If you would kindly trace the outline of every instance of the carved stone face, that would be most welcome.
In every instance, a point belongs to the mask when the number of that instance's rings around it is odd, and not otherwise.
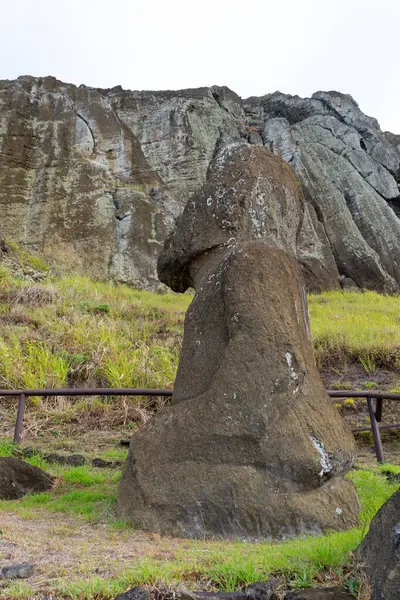
[[[167,240],[158,264],[159,279],[176,291],[183,291],[194,284],[190,265],[205,253],[217,248],[223,248],[227,251],[239,242],[254,240],[283,249],[294,256],[296,241],[303,214],[303,207],[300,190],[293,172],[283,161],[278,161],[265,147],[236,144],[224,148],[211,165],[207,181],[201,189],[188,203],[174,230]]]

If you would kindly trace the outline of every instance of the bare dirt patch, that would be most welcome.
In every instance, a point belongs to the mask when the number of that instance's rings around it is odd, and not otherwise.
[[[65,515],[53,514],[44,517],[39,510],[29,520],[14,513],[1,511],[0,565],[4,565],[27,561],[35,565],[34,575],[29,581],[34,587],[43,590],[47,585],[52,584],[58,579],[67,577],[71,579],[95,575],[105,578],[114,578],[127,567],[134,567],[135,563],[144,557],[172,559],[174,547],[180,544],[178,540],[161,538],[155,534],[147,534],[130,529],[117,530],[104,523],[89,524]]]

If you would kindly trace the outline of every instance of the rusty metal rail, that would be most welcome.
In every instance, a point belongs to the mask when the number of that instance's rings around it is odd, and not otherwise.
[[[14,435],[14,442],[19,443],[21,439],[26,402],[26,397],[73,396],[159,396],[170,397],[174,394],[172,390],[162,389],[136,388],[56,388],[52,389],[0,390],[0,397],[19,397],[18,406]],[[368,431],[372,431],[376,455],[379,463],[384,462],[384,456],[382,442],[380,435],[380,429],[395,429],[400,428],[400,423],[381,425],[384,400],[400,401],[400,394],[381,392],[350,390],[327,390],[328,396],[335,398],[366,398],[371,427],[352,428],[353,433]]]
[[[23,426],[23,421],[25,410],[27,397],[72,396],[165,396],[172,396],[172,391],[165,389],[133,388],[55,388],[51,389],[36,389],[14,390],[0,390],[0,397],[19,397],[16,421],[13,442],[20,443]]]
[[[350,390],[329,390],[328,393],[331,397],[342,398],[366,398],[371,426],[370,428],[352,428],[353,433],[365,431],[372,431],[376,455],[378,462],[384,463],[384,455],[382,442],[380,434],[380,429],[395,429],[400,428],[400,424],[396,424],[380,425],[382,419],[383,407],[383,400],[400,401],[400,394],[381,392]]]

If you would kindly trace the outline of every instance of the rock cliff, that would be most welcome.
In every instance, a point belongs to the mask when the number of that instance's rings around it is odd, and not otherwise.
[[[334,288],[354,282],[359,286],[385,291],[397,291],[400,286],[400,136],[382,132],[376,120],[364,115],[351,97],[335,92],[318,92],[308,100],[277,93],[243,100],[226,87],[216,87],[177,91],[135,92],[115,88],[104,90],[66,84],[51,78],[20,77],[16,81],[0,81],[0,225],[2,236],[13,240],[30,250],[43,253],[49,260],[101,278],[112,278],[138,286],[157,289],[156,260],[164,240],[189,197],[204,183],[210,162],[224,145],[240,141],[264,145],[292,165],[301,182],[307,205],[297,252],[309,290]]]

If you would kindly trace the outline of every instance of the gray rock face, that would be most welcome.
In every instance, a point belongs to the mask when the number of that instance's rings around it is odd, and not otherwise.
[[[317,289],[337,286],[338,274],[352,279],[358,286],[387,291],[397,290],[400,282],[400,222],[395,212],[399,202],[400,154],[396,136],[382,133],[376,120],[364,115],[351,97],[335,92],[318,92],[309,100],[277,93],[258,99],[250,99],[244,103],[247,113],[257,119],[256,124],[262,132],[264,144],[291,164],[301,180],[307,200],[307,213],[299,243],[298,258],[303,265],[309,289]]]
[[[196,289],[196,295],[186,315],[183,344],[173,397],[173,405],[159,412],[133,436],[118,495],[118,514],[140,528],[183,537],[265,538],[276,539],[352,527],[357,523],[359,506],[353,483],[342,478],[354,460],[354,439],[329,401],[316,369],[309,332],[305,290],[296,258],[296,240],[303,216],[302,195],[292,169],[282,160],[259,145],[232,144],[220,152],[210,166],[206,183],[188,202],[174,232],[168,237],[159,260],[159,278],[175,291],[184,292],[190,285]]]
[[[18,242],[32,251],[42,251],[49,260],[101,278],[113,278],[139,287],[158,288],[156,261],[164,240],[188,199],[205,181],[210,163],[221,148],[237,141],[266,146],[293,166],[302,184],[307,202],[306,213],[298,243],[298,255],[309,288],[317,290],[339,287],[341,277],[349,277],[359,286],[389,291],[399,288],[400,206],[398,183],[400,176],[400,137],[380,130],[376,121],[362,113],[351,97],[334,92],[318,92],[309,100],[277,93],[243,101],[227,87],[216,87],[177,91],[135,92],[115,88],[103,90],[65,84],[53,78],[22,77],[15,81],[0,81],[0,216],[3,236]]]
[[[113,277],[140,287],[144,285],[154,288],[158,287],[155,264],[161,245],[180,209],[158,174],[150,166],[133,131],[126,126],[112,106],[112,98],[94,89],[70,86],[49,78],[38,80],[26,76],[14,82],[0,82],[0,211],[3,236],[44,254],[49,260],[101,278]]]

